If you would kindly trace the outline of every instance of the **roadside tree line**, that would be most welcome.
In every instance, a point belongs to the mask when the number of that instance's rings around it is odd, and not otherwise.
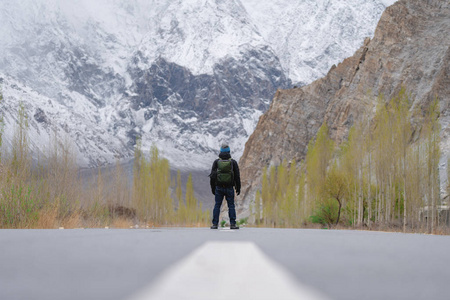
[[[441,205],[438,164],[440,156],[439,141],[440,143],[439,104],[437,98],[424,110],[412,107],[409,95],[403,88],[397,96],[387,102],[379,96],[375,114],[365,121],[354,124],[350,130],[347,141],[337,145],[330,139],[327,124],[322,125],[315,139],[310,141],[306,157],[302,162],[283,161],[281,165],[263,169],[262,190],[257,191],[254,204],[251,208],[257,224],[264,226],[299,227],[314,223],[318,223],[328,227],[341,226],[347,227],[394,228],[410,231],[434,232],[448,222],[446,213],[439,213]]]
[[[63,136],[55,130],[46,152],[38,157],[32,157],[29,129],[29,120],[25,105],[19,103],[11,148],[2,144],[5,125],[3,115],[0,115],[0,228],[55,228],[100,227],[107,226],[127,228],[134,225],[149,226],[171,226],[175,225],[192,226],[206,225],[210,222],[209,211],[204,211],[194,195],[191,175],[189,176],[184,195],[181,186],[181,177],[179,172],[175,181],[171,179],[169,162],[160,156],[157,147],[153,146],[148,154],[143,152],[138,141],[135,149],[134,166],[131,180],[119,162],[106,173],[99,168],[96,176],[92,176],[90,182],[82,178],[76,159],[73,146],[69,138]],[[0,89],[0,112],[4,100]]]

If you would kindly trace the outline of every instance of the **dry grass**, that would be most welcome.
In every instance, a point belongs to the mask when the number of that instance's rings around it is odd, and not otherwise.
[[[75,212],[71,214],[67,217],[62,220],[61,219],[60,225],[61,227],[68,228],[80,228],[82,224],[82,220],[81,213],[80,211],[75,211]]]
[[[58,228],[59,223],[57,218],[58,214],[58,210],[56,206],[52,206],[54,207],[50,207],[40,210],[38,220],[34,227],[34,228],[39,229],[51,229]]]
[[[111,223],[111,227],[114,228],[118,228],[127,229],[131,227],[129,226],[133,226],[133,222],[129,219],[121,218],[123,217],[117,217],[119,218],[115,218]]]
[[[53,229],[61,227],[67,228],[69,229],[74,228],[78,228],[82,227],[83,222],[82,218],[82,214],[80,210],[76,210],[68,214],[61,218],[59,215],[59,207],[56,205],[49,205],[48,207],[44,208],[39,211],[39,216],[37,221],[32,228],[39,229]]]

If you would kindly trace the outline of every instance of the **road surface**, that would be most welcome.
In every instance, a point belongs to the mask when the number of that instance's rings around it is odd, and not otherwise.
[[[189,288],[182,284],[174,286],[171,282],[193,282],[204,285],[201,290],[205,293],[214,287],[209,299],[224,299],[214,291],[227,287],[228,293],[239,292],[239,299],[264,299],[264,295],[287,289],[283,284],[294,284],[291,295],[305,288],[313,293],[317,292],[318,299],[450,299],[449,279],[450,275],[450,236],[355,231],[291,229],[242,228],[238,231],[182,228],[168,229],[84,229],[62,230],[0,230],[0,300],[28,299],[144,299],[146,291],[165,286],[176,292],[170,299],[181,293],[187,299],[202,299],[199,288]]]

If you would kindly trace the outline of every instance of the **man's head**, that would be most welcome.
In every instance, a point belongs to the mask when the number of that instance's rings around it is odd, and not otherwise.
[[[220,153],[230,153],[230,148],[228,144],[229,143],[224,143],[226,142],[222,143],[220,150]]]

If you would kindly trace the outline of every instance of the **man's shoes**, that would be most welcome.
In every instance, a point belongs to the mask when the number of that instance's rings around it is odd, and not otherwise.
[[[235,224],[231,224],[230,227],[230,229],[240,229],[238,228],[240,227]]]
[[[218,225],[213,225],[209,228],[214,229],[218,229]]]

